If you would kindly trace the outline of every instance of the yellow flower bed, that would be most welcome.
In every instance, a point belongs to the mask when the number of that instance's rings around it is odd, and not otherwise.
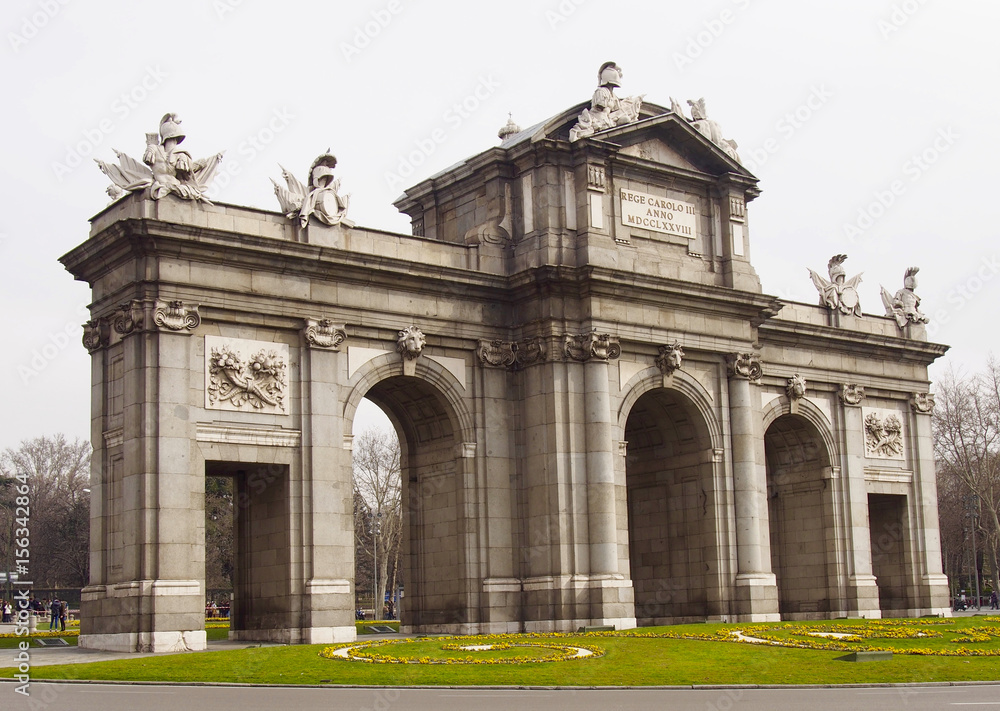
[[[48,630],[40,630],[28,635],[19,635],[13,632],[7,633],[0,633],[0,638],[10,638],[21,637],[25,639],[29,639],[43,637],[66,637],[79,636],[79,629],[67,629],[66,631]]]
[[[525,641],[528,637],[540,638],[566,636],[555,633],[549,635],[533,634],[469,636],[390,640],[380,640],[373,642],[345,643],[324,648],[319,655],[331,659],[383,664],[481,664],[494,665],[554,662],[577,658],[581,649],[590,652],[589,656],[583,658],[591,659],[603,656],[604,650],[600,647],[579,644],[567,645],[541,641]],[[388,648],[404,646],[415,642],[446,642],[439,647],[443,651],[462,651],[471,652],[475,655],[444,657],[417,656],[390,652]],[[545,649],[548,653],[541,655],[523,655],[499,657],[489,657],[490,652],[511,650],[516,648]],[[489,645],[490,649],[470,650],[464,648]],[[346,649],[346,654],[337,655],[336,651]]]

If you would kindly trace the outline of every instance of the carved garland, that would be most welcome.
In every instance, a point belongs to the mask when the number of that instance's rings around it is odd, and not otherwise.
[[[276,353],[262,350],[244,362],[239,353],[226,346],[212,348],[211,355],[208,392],[211,404],[227,402],[238,408],[248,405],[258,410],[270,407],[285,410],[284,399],[286,384],[286,362]]]

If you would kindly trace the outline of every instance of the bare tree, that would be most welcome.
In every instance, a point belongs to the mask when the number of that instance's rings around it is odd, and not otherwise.
[[[993,589],[999,591],[998,568],[1000,561],[1000,364],[991,356],[984,371],[969,377],[949,371],[937,386],[934,425],[935,452],[942,477],[961,483],[952,496],[960,496],[962,500],[961,512],[967,530],[976,536],[978,545],[990,567]],[[973,562],[978,577],[979,560]]]
[[[40,437],[23,441],[17,448],[7,448],[0,456],[0,481],[11,482],[17,477],[23,478],[28,487],[30,531],[30,576],[36,585],[52,587],[82,587],[89,580],[89,474],[91,447],[83,440],[67,441],[64,435],[58,434],[52,437]],[[0,514],[3,518],[0,533],[0,556],[8,570],[12,569],[16,512],[16,498],[10,497],[15,488],[8,482],[0,494]]]
[[[355,438],[353,450],[353,469],[355,500],[355,532],[361,555],[377,562],[375,569],[374,611],[376,619],[382,619],[382,606],[391,570],[393,588],[395,584],[402,525],[400,466],[400,448],[395,432],[370,427]]]

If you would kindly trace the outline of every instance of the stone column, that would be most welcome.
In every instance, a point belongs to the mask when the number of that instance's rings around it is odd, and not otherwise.
[[[610,625],[621,629],[635,627],[634,594],[630,583],[618,569],[618,532],[617,517],[618,497],[626,495],[616,487],[614,457],[618,450],[618,441],[614,436],[611,407],[609,361],[617,358],[622,353],[617,338],[594,331],[574,339],[567,338],[567,356],[584,362],[585,463],[586,467],[589,576],[576,576],[581,582],[586,579],[590,589],[590,624]]]
[[[933,614],[950,615],[948,577],[943,575],[937,503],[936,477],[931,426],[934,403],[934,395],[927,393],[916,393],[911,398],[911,418],[915,456],[913,481],[915,521],[910,527],[911,547],[917,589],[911,598],[919,608],[917,615]]]
[[[737,569],[734,611],[740,621],[775,621],[779,619],[776,577],[771,571],[766,479],[766,468],[759,393],[753,386],[758,383],[762,374],[759,356],[747,352],[727,356],[729,376],[729,403],[732,444],[737,550]]]
[[[352,641],[357,637],[354,619],[354,551],[353,493],[350,450],[344,448],[345,435],[340,384],[347,381],[346,354],[340,353],[347,336],[344,325],[325,319],[305,319],[302,334],[303,345],[300,372],[303,396],[302,487],[302,535],[306,550],[312,557],[304,560],[301,641],[308,643],[328,643]]]
[[[842,479],[845,499],[844,516],[847,586],[847,611],[850,615],[872,619],[881,617],[877,580],[873,573],[870,529],[868,517],[868,496],[864,470],[865,462],[865,448],[863,418],[861,404],[865,396],[864,388],[858,385],[848,384],[842,386],[839,395],[842,405],[844,463]]]

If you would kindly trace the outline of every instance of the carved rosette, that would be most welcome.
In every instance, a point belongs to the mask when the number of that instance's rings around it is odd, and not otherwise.
[[[330,319],[322,319],[318,320],[307,318],[303,330],[304,339],[309,347],[327,349],[339,353],[341,345],[345,342],[347,337],[345,325],[334,324]]]
[[[82,343],[89,353],[93,353],[109,344],[109,337],[106,319],[98,317],[83,324],[83,332]]]
[[[790,400],[799,400],[805,397],[807,386],[807,382],[804,377],[796,373],[786,381],[786,394]]]
[[[284,397],[287,384],[286,373],[287,361],[283,352],[262,349],[245,359],[239,349],[230,343],[222,343],[217,347],[211,347],[208,373],[207,396],[210,407],[220,408],[226,405],[237,410],[249,408],[256,410],[274,409],[285,410]]]
[[[137,330],[141,330],[144,318],[142,301],[137,300],[132,300],[119,306],[114,313],[112,317],[112,325],[115,331],[122,336],[127,335]]]
[[[193,330],[201,324],[201,318],[196,306],[186,308],[181,300],[174,300],[167,302],[156,300],[152,321],[157,327],[172,331]]]
[[[596,330],[592,330],[591,332],[575,336],[567,334],[564,338],[564,358],[583,362],[591,360],[597,360],[606,361],[618,358],[621,353],[621,348],[617,337],[606,334],[598,334]]]
[[[911,398],[910,403],[911,410],[917,414],[931,415],[935,406],[935,395],[931,393],[914,393]]]
[[[477,355],[482,363],[487,366],[502,368],[510,368],[514,366],[516,362],[517,353],[519,349],[517,342],[505,341],[498,339],[492,341],[480,340],[477,349]]]
[[[839,396],[842,403],[848,406],[858,406],[865,397],[865,391],[864,387],[856,384],[843,384],[839,392]]]
[[[420,356],[426,343],[426,339],[423,333],[415,326],[409,326],[398,332],[397,346],[397,350],[403,357],[406,361],[412,361]]]
[[[737,377],[744,378],[755,384],[759,383],[763,374],[761,360],[759,354],[749,353],[735,353],[726,356],[728,373],[729,377]]]
[[[683,349],[679,343],[675,343],[671,345],[660,345],[659,352],[654,362],[664,376],[671,376],[677,370],[681,368],[684,355]]]

